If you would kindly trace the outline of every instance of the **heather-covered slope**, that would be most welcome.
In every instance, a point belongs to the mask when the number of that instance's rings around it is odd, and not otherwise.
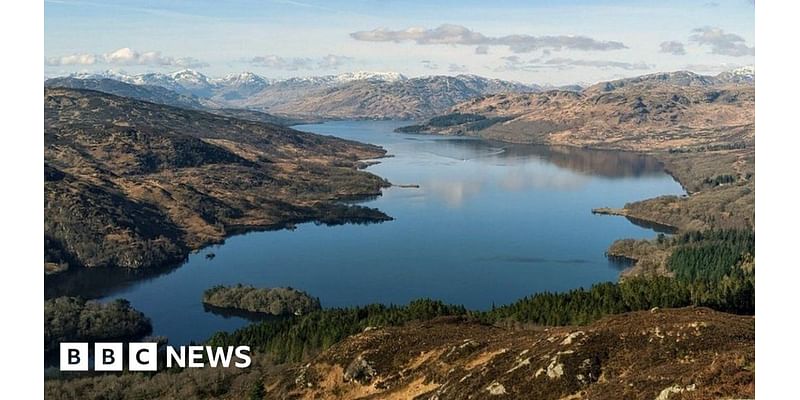
[[[44,384],[47,398],[186,398],[353,399],[616,399],[670,399],[753,398],[755,385],[754,318],[716,312],[702,307],[645,311],[611,316],[585,326],[515,330],[483,325],[456,317],[447,317],[400,327],[372,328],[344,340],[307,362],[275,366],[258,354],[249,369],[190,369],[177,373],[107,375],[67,380],[49,380]]]
[[[45,90],[45,252],[48,269],[53,270],[69,265],[94,266],[150,267],[180,260],[192,249],[220,240],[238,230],[277,227],[293,222],[316,219],[329,223],[380,221],[389,218],[377,210],[339,205],[336,199],[378,194],[385,181],[373,175],[356,170],[362,165],[359,160],[384,156],[385,151],[378,147],[296,131],[288,128],[144,102],[92,91],[57,88]]]

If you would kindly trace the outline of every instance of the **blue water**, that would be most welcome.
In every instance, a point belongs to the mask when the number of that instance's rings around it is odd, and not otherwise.
[[[621,267],[605,258],[604,252],[615,239],[654,237],[655,231],[634,225],[624,218],[594,215],[589,211],[595,207],[621,207],[627,202],[667,194],[683,194],[681,187],[653,159],[628,153],[500,144],[473,139],[436,137],[393,133],[394,128],[408,123],[396,121],[347,121],[295,127],[302,130],[381,145],[392,155],[367,170],[397,184],[419,184],[419,188],[389,187],[379,198],[361,203],[382,210],[396,220],[380,224],[327,227],[309,223],[290,230],[249,233],[229,238],[223,245],[209,247],[191,256],[184,265],[149,277],[111,280],[96,278],[101,300],[125,298],[153,320],[154,334],[167,336],[173,345],[203,340],[218,330],[233,330],[250,322],[244,318],[220,315],[204,310],[201,300],[203,290],[215,285],[240,283],[266,287],[291,286],[318,296],[325,308],[381,302],[403,304],[415,298],[428,297],[483,310],[541,291],[561,291],[617,279]],[[205,259],[208,252],[216,253],[214,259]]]

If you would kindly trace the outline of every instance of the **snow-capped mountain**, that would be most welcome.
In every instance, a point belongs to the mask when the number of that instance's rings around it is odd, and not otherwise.
[[[171,78],[178,84],[189,91],[210,91],[213,85],[206,76],[199,72],[189,69],[183,69],[185,70],[178,71],[171,74]]]
[[[585,89],[576,85],[565,87],[543,86],[465,74],[454,76],[435,75],[410,78],[395,72],[351,72],[335,75],[300,77],[278,80],[268,79],[251,72],[230,74],[220,78],[210,78],[197,71],[187,69],[168,74],[158,73],[131,75],[111,70],[95,74],[74,74],[71,78],[84,79],[108,78],[131,84],[157,86],[168,89],[178,94],[195,97],[203,106],[218,109],[238,108],[283,115],[343,118],[421,118],[448,112],[455,105],[463,101],[493,94],[531,92],[556,89],[572,91],[608,91],[621,86],[636,85],[708,86],[726,84],[754,84],[755,72],[754,67],[742,67],[713,76],[702,75],[687,71],[663,72],[596,84]]]
[[[72,78],[95,79],[104,78],[116,80],[135,85],[157,86],[168,89],[178,94],[197,97],[204,105],[219,108],[244,108],[290,115],[332,116],[346,118],[358,117],[375,118],[411,118],[433,115],[445,111],[454,104],[467,99],[489,94],[516,92],[527,92],[540,90],[539,86],[482,77],[475,75],[408,77],[396,72],[370,72],[366,71],[350,72],[337,75],[298,77],[280,80],[271,80],[250,72],[230,74],[220,78],[210,78],[197,71],[186,69],[169,74],[153,73],[130,75],[112,70],[97,74],[75,74]]]
[[[720,81],[727,83],[755,83],[755,66],[744,66],[720,73],[715,77]]]
[[[131,84],[138,85],[142,85],[159,86],[173,91],[180,94],[189,95],[195,95],[201,97],[208,97],[213,95],[213,90],[215,86],[208,77],[197,71],[189,69],[185,69],[168,74],[162,73],[147,73],[135,75],[130,75],[120,71],[112,70],[108,70],[97,73],[77,73],[69,75],[69,77],[79,79],[112,79]]]
[[[251,72],[242,72],[240,73],[229,74],[221,78],[210,78],[209,81],[218,86],[245,87],[265,87],[270,84],[276,81],[275,80],[271,80]]]
[[[124,82],[136,85],[145,85],[160,86],[176,92],[178,93],[185,94],[189,93],[189,90],[185,88],[170,75],[159,73],[149,73],[145,74],[131,76],[129,75],[122,75],[118,78]],[[108,77],[114,79],[113,75]]]
[[[512,92],[524,92],[537,91],[541,90],[541,86],[534,84],[525,84],[520,82],[503,80],[494,78],[488,78],[472,74],[461,74],[454,77],[471,89],[481,93],[490,94]]]
[[[214,95],[222,98],[226,100],[242,99],[253,95],[261,91],[274,82],[251,72],[244,72],[236,74],[229,74],[221,78],[213,78],[209,80],[214,87]]]
[[[402,74],[395,72],[380,72],[358,71],[356,72],[349,72],[341,74],[335,76],[335,81],[338,82],[364,81],[383,82],[394,82],[409,79]]]

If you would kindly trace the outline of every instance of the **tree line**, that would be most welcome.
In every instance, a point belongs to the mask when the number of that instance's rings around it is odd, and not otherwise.
[[[471,311],[462,306],[450,305],[431,299],[416,300],[404,306],[374,304],[365,306],[319,310],[306,315],[281,320],[256,323],[230,333],[222,332],[215,334],[209,341],[210,345],[221,346],[245,344],[272,355],[277,362],[298,361],[370,326],[397,326],[413,320],[426,320],[441,316],[464,316],[481,322],[495,324],[580,325],[589,323],[607,315],[661,307],[705,306],[721,311],[752,315],[755,310],[755,240],[753,231],[710,231],[688,233],[661,240],[669,240],[676,247],[667,265],[675,277],[643,277],[629,278],[617,283],[601,283],[560,293],[550,292],[538,293],[487,311]]]

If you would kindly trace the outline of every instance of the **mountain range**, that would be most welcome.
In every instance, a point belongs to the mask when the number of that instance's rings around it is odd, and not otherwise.
[[[247,109],[276,115],[309,118],[353,118],[372,119],[395,118],[421,118],[444,112],[454,105],[467,99],[488,94],[541,91],[544,87],[471,75],[418,77],[412,78],[393,72],[354,72],[335,75],[271,80],[249,72],[232,74],[219,78],[211,78],[193,70],[186,69],[169,74],[155,73],[128,75],[112,71],[91,74],[81,73],[47,80],[45,85],[51,87],[60,86],[93,89],[165,104],[196,109]],[[119,85],[108,80],[148,88],[150,98],[143,97],[141,90],[120,91]],[[169,94],[155,87],[174,92]]]
[[[424,124],[402,128],[403,132],[421,132],[475,136],[509,142],[598,147],[638,151],[671,150],[688,147],[724,145],[752,143],[754,139],[754,106],[755,98],[754,77],[736,71],[713,76],[706,76],[684,71],[647,75],[595,84],[580,91],[551,90],[532,93],[495,94],[476,98],[460,103],[451,108],[450,113],[435,117]]]
[[[91,89],[179,107],[209,111],[228,109],[250,110],[263,114],[249,114],[250,119],[281,124],[310,119],[423,119],[448,112],[452,107],[464,101],[485,96],[514,93],[534,93],[556,90],[579,92],[585,89],[580,85],[555,86],[522,83],[472,75],[407,77],[397,72],[352,72],[335,75],[290,78],[281,80],[269,79],[250,72],[244,72],[213,78],[190,69],[169,73],[152,73],[129,75],[111,70],[99,73],[78,73],[46,81],[46,86],[54,87],[58,86]],[[595,90],[611,90],[619,86],[636,83],[641,80],[689,86],[704,86],[730,83],[754,84],[756,71],[751,67],[744,67],[714,76],[701,75],[685,71],[656,74],[608,82],[591,86]],[[122,88],[119,83],[131,84],[140,88]],[[246,118],[242,111],[238,111],[237,117]],[[291,117],[281,122],[280,117]]]
[[[241,108],[222,108],[192,94],[182,94],[164,87],[150,84],[133,84],[114,79],[89,77],[85,78],[67,77],[49,79],[45,83],[45,88],[63,88],[91,90],[142,101],[192,110],[198,110],[235,118],[284,126],[296,124],[305,121],[273,115],[259,111]]]

